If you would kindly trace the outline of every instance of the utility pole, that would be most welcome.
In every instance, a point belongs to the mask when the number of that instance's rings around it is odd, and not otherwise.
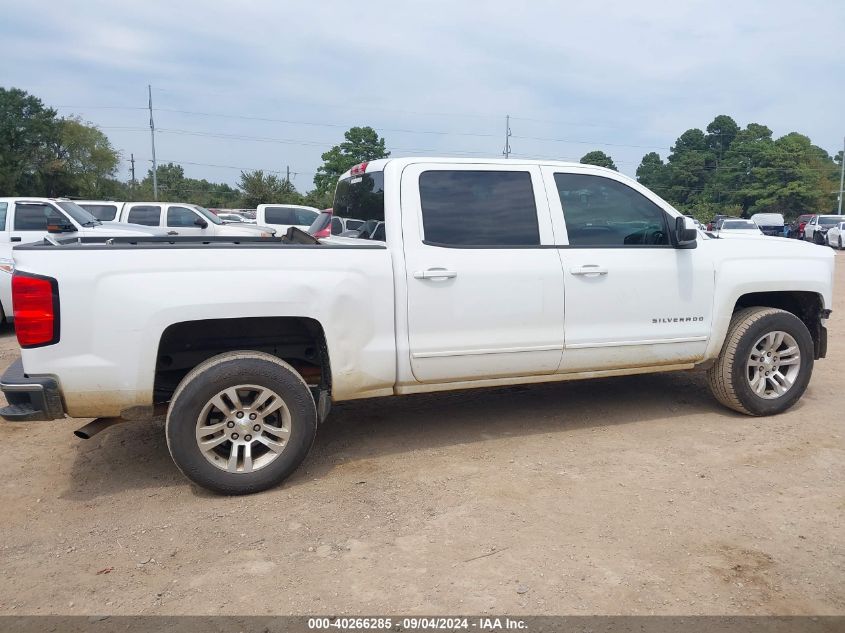
[[[843,142],[843,151],[841,163],[840,186],[839,194],[838,198],[838,215],[842,215],[843,197],[845,193],[845,139]]]
[[[151,91],[151,85],[148,86],[150,121],[151,138],[152,160],[153,192],[154,200],[158,201],[157,173],[157,169],[155,149],[155,131],[153,115],[153,111]]]
[[[286,167],[286,181],[289,186],[290,183],[290,169],[288,164]]]
[[[131,176],[130,185],[133,190],[136,182],[135,169],[135,164],[134,153],[130,153],[131,172]]]
[[[504,147],[503,154],[506,159],[510,157],[511,150],[509,139],[512,136],[511,131],[509,123],[509,115],[506,115],[505,138],[505,142]]]

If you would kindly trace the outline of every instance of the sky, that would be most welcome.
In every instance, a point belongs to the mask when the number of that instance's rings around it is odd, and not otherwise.
[[[188,176],[236,185],[241,169],[289,170],[298,190],[309,191],[322,153],[341,141],[346,128],[368,124],[380,132],[394,156],[502,157],[506,117],[510,115],[512,157],[576,160],[594,148],[610,154],[621,171],[632,176],[644,153],[656,150],[664,159],[675,139],[689,127],[704,128],[718,114],[732,115],[742,127],[752,121],[770,126],[776,137],[797,130],[834,155],[842,146],[845,129],[845,3],[840,0],[628,1],[457,1],[357,2],[311,1],[169,2],[57,1],[47,4],[0,0],[0,86],[25,89],[64,115],[76,115],[102,129],[122,155],[121,177],[128,178],[130,155],[134,154],[139,180],[149,168],[151,160],[147,85],[152,85],[158,163],[180,162]]]

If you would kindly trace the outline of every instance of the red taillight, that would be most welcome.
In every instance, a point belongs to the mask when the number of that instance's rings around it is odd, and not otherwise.
[[[57,343],[59,339],[59,302],[57,282],[51,278],[16,272],[12,278],[12,298],[16,333],[21,348],[29,348]]]
[[[369,162],[363,162],[359,164],[352,167],[350,171],[351,175],[360,175],[365,173]]]

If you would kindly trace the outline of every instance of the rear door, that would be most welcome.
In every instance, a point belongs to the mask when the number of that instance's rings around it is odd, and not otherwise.
[[[688,363],[703,358],[711,328],[714,281],[713,265],[706,248],[678,249],[673,247],[669,231],[673,219],[646,190],[640,191],[624,181],[590,168],[542,167],[559,245],[564,278],[566,313],[566,345],[561,366],[562,372],[583,371]]]
[[[406,269],[408,329],[410,362],[414,378],[420,382],[442,382],[555,373],[560,362],[563,345],[563,282],[559,256],[554,248],[550,218],[538,166],[471,164],[415,164],[405,167],[401,181],[402,228]]]
[[[124,222],[128,223],[157,228],[161,226],[162,218],[162,205],[136,204],[129,204],[124,212]]]

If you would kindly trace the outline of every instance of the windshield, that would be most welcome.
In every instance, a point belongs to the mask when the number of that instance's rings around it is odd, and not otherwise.
[[[212,223],[218,225],[224,224],[221,219],[216,215],[207,209],[198,205],[192,205],[195,210],[196,210]]]
[[[841,221],[841,216],[824,217],[820,216],[818,222],[820,225],[827,226],[832,226],[836,224]]]
[[[757,225],[750,221],[725,221],[722,225],[721,229],[736,230],[757,230]]]
[[[100,221],[92,214],[75,203],[68,201],[58,201],[57,203],[74,221],[83,226],[90,226],[100,224]]]

